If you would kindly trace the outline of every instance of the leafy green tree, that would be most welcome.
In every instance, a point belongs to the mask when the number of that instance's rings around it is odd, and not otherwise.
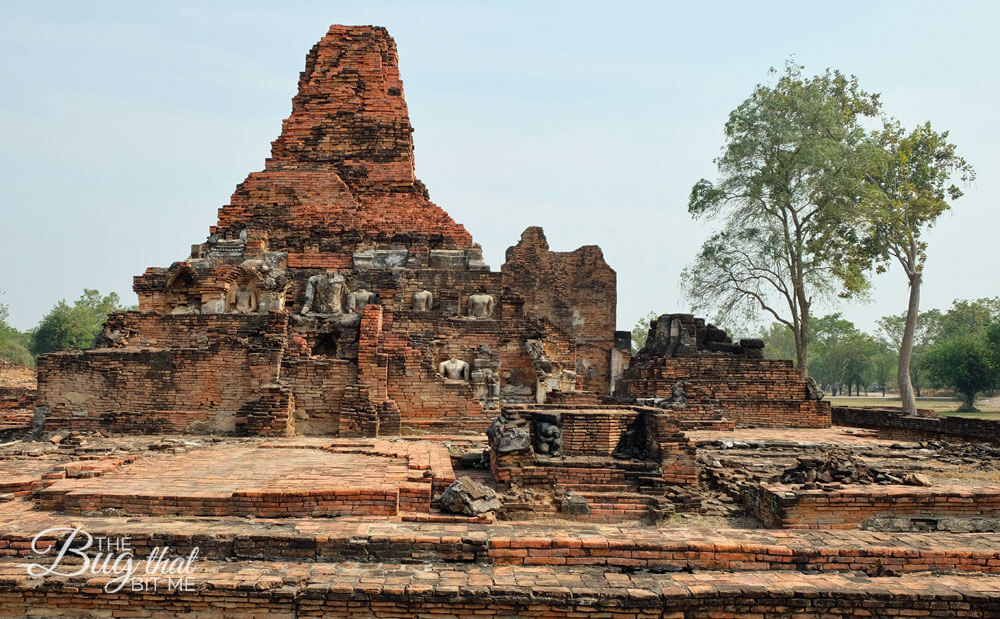
[[[853,323],[843,318],[840,312],[814,318],[810,335],[810,353],[811,375],[822,385],[827,386],[834,395],[848,382],[849,348],[846,344],[858,331]]]
[[[997,319],[988,326],[986,332],[986,342],[994,365],[998,372],[997,381],[998,384],[994,386],[1000,389],[1000,319]]]
[[[86,349],[91,347],[96,336],[101,332],[103,324],[110,313],[129,309],[119,304],[119,297],[115,292],[102,297],[98,290],[84,289],[84,294],[71,306],[62,300],[45,316],[33,332],[32,343],[32,351],[36,356],[58,350],[69,348]]]
[[[857,212],[867,198],[866,184],[872,152],[860,119],[875,116],[880,108],[878,96],[861,91],[856,79],[834,71],[805,79],[799,66],[788,63],[773,87],[758,84],[751,96],[731,112],[725,127],[726,147],[716,162],[721,177],[717,183],[702,179],[692,188],[688,208],[693,217],[720,220],[723,228],[706,240],[696,260],[682,274],[685,290],[697,310],[715,308],[721,318],[764,312],[793,332],[797,364],[803,375],[808,375],[808,344],[811,306],[820,297],[863,295],[869,286],[865,274],[872,256],[859,235]]]
[[[933,339],[946,339],[956,335],[969,334],[985,337],[987,329],[991,324],[1000,318],[1000,297],[969,300],[955,300],[947,312],[941,314],[934,328]]]
[[[866,333],[856,330],[846,338],[843,343],[845,364],[844,369],[844,381],[848,386],[848,392],[852,385],[857,396],[863,388],[867,394],[869,387],[879,381],[879,362],[885,358],[886,346],[876,338]]]
[[[956,146],[947,141],[948,132],[936,133],[928,122],[907,133],[897,120],[886,121],[882,131],[873,133],[873,141],[881,151],[881,165],[872,171],[871,180],[878,189],[879,198],[867,202],[867,212],[876,250],[883,265],[893,259],[901,266],[907,278],[909,289],[909,299],[898,351],[897,379],[903,411],[912,414],[916,412],[916,401],[910,373],[919,313],[919,299],[927,248],[926,233],[934,224],[940,215],[950,208],[949,202],[962,196],[961,190],[951,180],[956,175],[968,183],[976,177],[972,166],[956,153]]]
[[[26,365],[34,365],[34,360],[27,346],[30,337],[15,329],[7,322],[9,318],[9,308],[6,304],[0,303],[0,357],[9,361]]]
[[[954,389],[961,398],[962,404],[958,411],[975,411],[975,401],[977,394],[997,386],[1000,374],[996,361],[996,356],[985,336],[972,333],[952,334],[935,342],[928,350],[922,362],[932,376],[938,383]]]
[[[648,336],[650,323],[657,318],[657,314],[651,310],[644,316],[639,318],[632,330],[631,341],[631,351],[634,356],[644,345]]]
[[[761,329],[759,337],[764,340],[765,344],[764,352],[765,358],[772,359],[786,359],[795,361],[796,355],[794,336],[792,332],[786,325],[774,321],[769,327]]]
[[[896,359],[884,342],[873,336],[861,331],[850,321],[844,319],[839,312],[814,319],[811,333],[810,350],[811,375],[835,394],[843,387],[847,387],[848,393],[866,391],[874,384],[884,385],[888,364]]]
[[[883,398],[889,385],[895,381],[898,361],[896,352],[882,340],[874,337],[872,339],[876,347],[875,353],[872,359],[873,367],[873,378],[876,384],[880,388]]]

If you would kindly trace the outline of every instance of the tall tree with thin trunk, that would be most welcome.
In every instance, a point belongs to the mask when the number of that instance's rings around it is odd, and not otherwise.
[[[919,309],[919,303],[927,246],[924,236],[942,213],[951,208],[948,201],[960,198],[963,192],[951,181],[956,175],[964,182],[971,182],[975,178],[974,168],[956,153],[956,146],[947,141],[948,132],[936,133],[929,122],[918,126],[907,134],[898,121],[890,120],[885,123],[883,130],[873,133],[872,140],[880,151],[882,162],[870,179],[880,198],[869,201],[868,219],[875,248],[882,262],[881,269],[888,262],[895,261],[901,266],[908,281],[909,293],[905,322],[899,348],[897,379],[903,411],[912,414],[916,412],[916,402],[910,373]]]
[[[801,73],[802,67],[789,63],[772,86],[758,85],[750,97],[731,113],[725,127],[726,146],[716,162],[720,177],[717,183],[702,179],[692,188],[688,211],[696,218],[709,218],[721,222],[721,230],[706,240],[698,257],[682,274],[685,291],[696,310],[712,310],[722,319],[767,313],[794,334],[797,364],[803,375],[808,375],[808,340],[810,311],[817,298],[858,295],[867,289],[866,271],[871,259],[859,236],[856,216],[869,188],[865,185],[871,153],[860,119],[875,116],[879,110],[878,96],[861,91],[856,79],[832,70],[807,79]]]

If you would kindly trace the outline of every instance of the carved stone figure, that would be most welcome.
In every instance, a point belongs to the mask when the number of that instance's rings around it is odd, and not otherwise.
[[[439,373],[446,378],[452,380],[470,380],[470,366],[466,361],[459,360],[452,356],[450,359],[440,363],[439,368]]]
[[[489,318],[493,312],[495,303],[492,295],[484,294],[472,294],[468,300],[468,316],[475,318]]]
[[[234,305],[233,310],[237,313],[253,313],[257,308],[253,292],[248,286],[238,286],[235,292],[234,299]]]
[[[345,286],[345,281],[342,275],[332,272],[328,272],[324,274],[315,275],[309,278],[305,295],[305,301],[301,310],[302,315],[312,312],[324,314],[343,312],[343,305]]]
[[[816,380],[810,375],[806,380],[807,398],[810,399],[819,401],[824,399],[825,394]]]
[[[363,288],[348,294],[347,307],[347,311],[351,313],[361,314],[367,304],[377,304],[381,301],[377,293],[368,291]]]
[[[536,436],[535,445],[535,451],[541,454],[555,456],[561,455],[561,428],[552,420],[547,421],[537,421],[535,425]]]
[[[433,294],[427,290],[420,290],[422,291],[415,292],[413,296],[413,308],[415,312],[426,312],[431,310],[433,305]]]
[[[665,356],[670,357],[676,356],[684,348],[690,347],[690,337],[687,330],[679,319],[675,318],[671,320],[669,330],[669,339],[670,343],[667,352]]]
[[[670,409],[681,409],[687,407],[687,401],[686,388],[689,384],[685,381],[679,381],[673,384],[670,396],[665,398],[653,397],[655,398],[641,398],[636,401],[641,404],[655,406],[659,408]]]
[[[200,313],[204,314],[223,313],[225,309],[225,294],[220,294],[219,298],[210,300],[202,303]]]

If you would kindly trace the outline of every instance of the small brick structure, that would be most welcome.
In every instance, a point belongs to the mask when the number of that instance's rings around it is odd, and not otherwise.
[[[764,343],[760,340],[742,340],[735,344],[724,331],[690,314],[664,314],[651,323],[650,334],[645,345],[616,382],[616,395],[622,398],[668,398],[677,383],[684,381],[689,410],[697,410],[697,405],[714,406],[738,427],[830,427],[830,403],[811,397],[807,382],[788,360],[764,360],[762,354]]]

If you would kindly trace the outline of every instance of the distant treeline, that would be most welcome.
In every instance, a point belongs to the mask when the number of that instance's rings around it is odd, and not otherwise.
[[[18,363],[34,366],[36,358],[41,354],[69,348],[86,349],[92,347],[95,337],[100,333],[109,313],[130,309],[121,305],[118,295],[114,293],[102,296],[98,290],[84,289],[83,295],[71,305],[64,300],[59,301],[42,319],[36,327],[24,332],[19,331],[8,324],[9,306],[0,302],[0,357]]]

